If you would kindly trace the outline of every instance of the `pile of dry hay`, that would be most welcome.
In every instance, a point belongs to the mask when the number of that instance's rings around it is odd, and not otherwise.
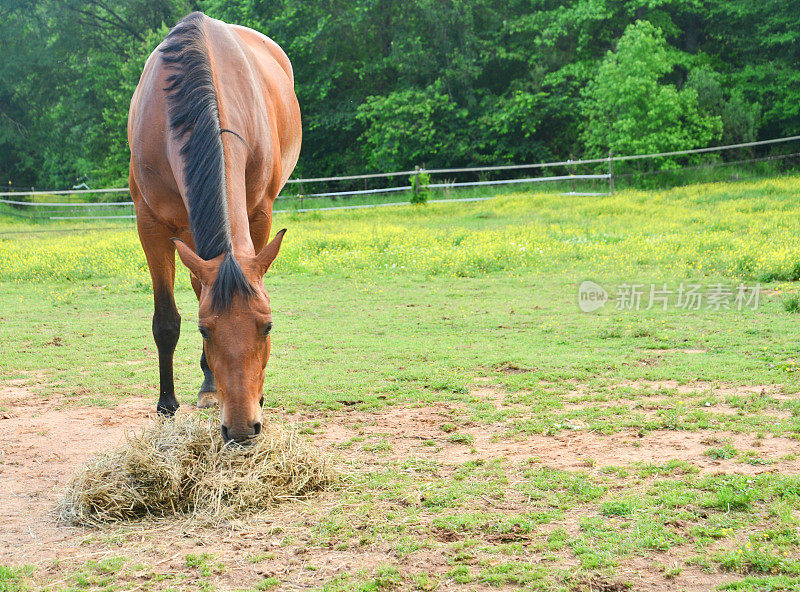
[[[224,445],[221,439],[219,421],[199,414],[190,414],[170,420],[153,419],[140,433],[128,434],[122,447],[96,456],[73,479],[58,506],[59,518],[65,523],[94,525],[149,516],[192,515],[215,521],[254,513],[268,508],[281,501],[306,497],[311,493],[333,484],[338,478],[328,458],[319,450],[309,445],[293,431],[280,425],[265,425],[260,437],[251,446]]]

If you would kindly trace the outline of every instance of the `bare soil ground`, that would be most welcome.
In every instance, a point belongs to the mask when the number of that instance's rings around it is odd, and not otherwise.
[[[75,470],[93,454],[121,442],[126,430],[137,429],[154,409],[152,399],[128,399],[114,407],[74,407],[59,399],[35,395],[21,381],[0,384],[0,449],[0,565],[35,564],[34,580],[58,588],[85,561],[121,555],[145,566],[139,583],[135,571],[128,574],[134,587],[159,588],[152,580],[152,573],[181,574],[181,581],[169,580],[163,586],[194,588],[201,576],[185,562],[187,553],[209,553],[227,566],[212,574],[213,584],[223,589],[251,586],[265,577],[274,577],[297,589],[318,586],[337,575],[375,567],[398,558],[391,546],[377,541],[367,547],[323,548],[312,543],[308,531],[318,517],[336,507],[339,493],[329,491],[310,501],[287,504],[247,525],[232,524],[211,528],[179,520],[142,523],[100,530],[69,527],[57,524],[53,510],[57,497]],[[687,460],[708,473],[800,473],[800,459],[767,466],[753,466],[730,460],[716,460],[703,454],[710,440],[720,437],[720,433],[659,430],[642,434],[632,431],[607,436],[583,430],[552,436],[512,436],[503,425],[470,425],[456,404],[440,404],[426,407],[388,408],[370,413],[349,408],[335,413],[297,413],[287,418],[293,423],[319,421],[319,426],[308,438],[363,470],[413,456],[433,459],[446,470],[468,460],[504,458],[515,462],[535,459],[548,467],[569,470],[598,471],[610,465]],[[635,557],[617,570],[640,590],[708,590],[732,578],[724,574],[710,574],[688,567],[677,578],[665,579],[662,566],[676,562],[679,549],[647,558]],[[409,572],[445,573],[448,569],[449,542],[447,538],[403,557],[402,564]],[[756,440],[752,434],[730,434],[733,444],[741,450],[756,449],[777,458],[798,450],[798,442],[774,436]],[[451,443],[441,425],[459,419],[459,433],[472,436],[472,445]],[[368,441],[384,438],[391,446],[378,452],[360,444],[351,444],[356,434]],[[502,405],[500,395],[485,385],[473,393]],[[614,589],[615,582],[586,582],[584,589]],[[461,589],[454,581],[444,578],[437,589]],[[578,516],[571,516],[564,527],[575,533]],[[576,560],[565,557],[564,569]],[[470,584],[469,589],[482,589],[482,585]]]

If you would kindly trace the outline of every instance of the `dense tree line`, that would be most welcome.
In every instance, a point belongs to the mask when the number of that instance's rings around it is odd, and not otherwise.
[[[293,62],[304,123],[304,144],[297,175],[306,176],[405,168],[422,163],[433,166],[523,162],[557,157],[676,149],[800,133],[800,6],[792,0],[465,0],[143,0],[0,0],[0,179],[4,184],[61,187],[85,180],[94,186],[125,183],[127,172],[126,120],[129,100],[146,57],[178,19],[193,9],[260,30],[281,44]]]

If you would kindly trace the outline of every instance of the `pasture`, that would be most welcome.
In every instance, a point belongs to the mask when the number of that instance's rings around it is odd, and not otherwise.
[[[797,354],[800,331],[800,176],[700,185],[660,192],[624,191],[608,197],[572,197],[543,193],[503,194],[485,202],[277,216],[275,228],[289,228],[280,256],[266,278],[274,313],[273,348],[265,385],[265,418],[290,424],[333,456],[346,477],[340,486],[303,502],[284,503],[265,515],[211,525],[189,520],[156,520],[91,529],[58,526],[54,502],[74,471],[94,453],[114,445],[126,430],[138,428],[156,406],[158,376],[150,325],[152,306],[148,271],[132,225],[87,224],[80,233],[8,218],[0,224],[0,590],[136,591],[141,590],[497,590],[800,590],[800,407]],[[179,267],[177,297],[184,324],[174,363],[181,413],[190,413],[201,380],[196,302],[184,268]],[[760,286],[759,301],[746,306],[680,308],[673,293],[667,305],[647,308],[650,284],[676,291],[681,283],[712,287]],[[601,309],[587,314],[578,307],[578,286],[586,279],[605,287],[612,297]],[[616,308],[618,285],[644,285],[641,306]]]

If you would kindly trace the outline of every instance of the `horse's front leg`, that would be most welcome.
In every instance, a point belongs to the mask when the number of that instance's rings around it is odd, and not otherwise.
[[[154,313],[152,323],[153,336],[158,350],[160,384],[157,408],[158,413],[167,416],[173,416],[179,406],[174,390],[173,363],[174,352],[180,335],[181,318],[176,307],[174,296],[175,262],[175,247],[171,240],[172,232],[154,219],[145,206],[137,209],[137,227],[152,279],[154,300]]]
[[[173,416],[179,406],[174,390],[174,383],[173,366],[174,352],[180,336],[181,319],[174,300],[173,285],[158,284],[154,282],[154,313],[152,325],[152,329],[158,352],[160,384],[157,408],[158,413],[167,416]]]

